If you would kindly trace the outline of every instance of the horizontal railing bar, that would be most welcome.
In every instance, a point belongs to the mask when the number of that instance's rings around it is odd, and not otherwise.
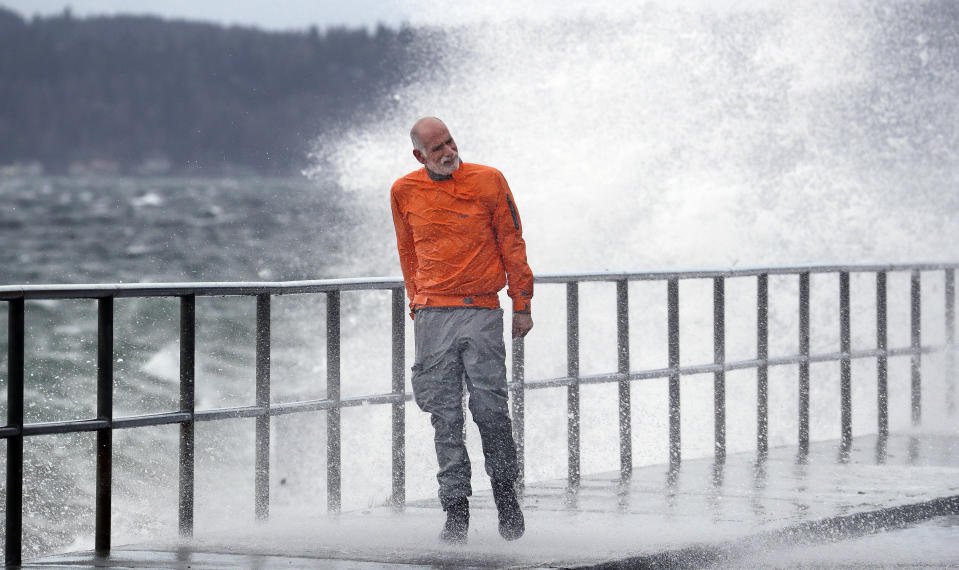
[[[284,415],[292,413],[328,410],[334,407],[333,401],[326,399],[275,404],[271,404],[269,409],[262,406],[250,406],[199,411],[195,412],[195,421],[207,421],[223,419],[254,418],[267,414],[271,416]],[[363,405],[390,404],[403,400],[408,401],[412,399],[412,394],[407,393],[402,400],[396,394],[387,394],[346,398],[339,400],[339,408],[361,406]]]
[[[718,371],[722,371],[725,367],[724,365],[720,365],[713,363],[708,364],[680,366],[678,370],[680,375],[687,375],[710,374],[714,373]]]
[[[0,286],[0,300],[122,297],[220,296],[251,296],[264,294],[277,295],[300,294],[358,290],[389,290],[403,287],[405,282],[395,277],[364,277],[360,278],[273,282],[228,282],[138,283],[46,285],[12,285]],[[763,274],[776,275],[788,275],[804,273],[927,271],[959,268],[959,263],[930,263],[911,264],[867,264],[728,268],[650,271],[636,272],[604,272],[585,274],[551,274],[535,276],[536,283],[565,283],[573,281],[635,281],[745,277]]]
[[[181,423],[189,420],[189,414],[176,412],[172,413],[118,418],[111,421],[94,419],[86,420],[73,420],[58,422],[49,422],[24,425],[23,436],[30,436],[84,432],[110,428],[119,429]],[[10,426],[0,427],[0,439],[20,435],[20,429]]]
[[[312,400],[308,401],[302,401],[271,405],[270,414],[274,416],[279,416],[297,413],[304,413],[328,410],[331,406],[331,400]]]
[[[93,431],[109,428],[118,429],[176,424],[190,421],[190,414],[185,412],[171,412],[150,415],[116,418],[111,422],[107,420],[79,420],[31,424],[24,425],[22,436],[30,436]],[[195,421],[208,421],[226,419],[255,418],[264,415],[277,416],[295,413],[328,410],[334,406],[331,400],[322,399],[274,404],[268,410],[260,405],[197,411]],[[839,352],[811,355],[807,357],[798,355],[769,358],[765,361],[754,359],[727,362],[723,365],[711,364],[682,366],[677,370],[680,375],[687,376],[755,368],[764,364],[771,366],[792,365],[805,362],[816,363],[839,361],[845,354]],[[627,377],[629,381],[667,378],[676,371],[669,368],[632,371],[626,376],[621,373],[607,373],[579,376],[580,384],[598,384],[618,382]],[[929,345],[918,349],[906,347],[885,350],[873,349],[856,350],[849,353],[851,359],[909,356],[916,353],[931,354],[948,350],[950,345]],[[402,396],[391,393],[340,399],[340,408],[394,403],[413,400],[412,393],[406,393]],[[573,380],[570,376],[524,382],[523,387],[530,390],[566,386]],[[20,435],[20,429],[12,426],[1,426],[0,440]]]
[[[729,371],[742,370],[756,368],[764,364],[771,365],[777,360],[781,360],[783,361],[776,364],[784,364],[788,363],[786,358],[779,359],[778,357],[771,359],[753,359],[738,361],[730,361],[725,363],[721,369],[717,367],[715,371]],[[802,357],[788,357],[788,361],[794,358],[798,361],[807,360]]]
[[[775,366],[795,364],[806,362],[814,363],[823,362],[838,362],[845,355],[840,352],[803,356],[791,356],[726,362],[724,365],[712,364],[682,366],[675,370],[671,368],[664,368],[630,372],[628,376],[629,381],[667,378],[674,373],[686,376],[756,368],[762,365]],[[853,359],[872,358],[884,355],[890,357],[911,355],[915,353],[929,354],[949,350],[949,345],[939,345],[937,346],[926,346],[916,350],[910,347],[889,350],[867,349],[849,352],[849,357]],[[575,379],[569,377],[559,377],[547,379],[525,381],[523,386],[528,389],[537,389],[566,386]],[[596,384],[618,382],[624,378],[623,373],[603,373],[591,375],[580,375],[578,379],[580,384]]]
[[[410,393],[407,398],[402,398],[396,394],[383,394],[381,395],[366,396],[350,398],[344,398],[340,399],[340,407],[350,407],[366,405],[385,404],[390,404],[413,399]]]
[[[142,416],[136,416],[117,418],[111,422],[107,420],[80,420],[24,425],[23,436],[90,431],[109,428],[120,429],[184,423],[190,421],[191,415],[185,412],[173,412]],[[225,419],[237,419],[258,417],[267,413],[271,416],[283,415],[292,413],[327,410],[333,407],[332,402],[324,399],[272,405],[268,412],[266,408],[261,406],[250,406],[199,411],[195,413],[195,421],[209,421]],[[340,408],[368,405],[390,404],[412,400],[413,394],[407,393],[402,396],[394,394],[387,394],[340,399]],[[0,428],[0,439],[14,437],[21,434],[17,427],[5,426]]]
[[[887,351],[889,356],[911,355],[916,354],[932,354],[949,350],[950,346],[948,345],[924,345],[917,349],[909,347],[909,348],[892,349]]]
[[[112,423],[113,429],[125,429],[130,428],[177,424],[188,422],[192,419],[190,414],[186,412],[170,412],[150,415],[115,418]]]
[[[270,415],[283,415],[301,412],[321,411],[330,409],[334,407],[333,401],[328,399],[323,399],[275,404],[271,404]],[[412,400],[412,394],[407,393],[402,396],[392,394],[386,394],[339,399],[339,408],[367,405],[389,404]]]
[[[631,371],[629,374],[629,380],[645,380],[663,378],[669,377],[674,371],[670,368],[662,368],[660,369],[654,369],[639,371]]]
[[[592,281],[653,280],[722,278],[755,276],[763,274],[776,275],[789,275],[805,273],[835,273],[843,271],[852,272],[888,272],[917,270],[922,271],[933,271],[954,268],[959,264],[930,262],[913,264],[883,264],[879,265],[861,264],[762,267],[726,268],[686,270],[675,270],[632,272],[600,272],[585,274],[548,274],[536,276],[536,283],[565,283],[571,281]]]
[[[90,284],[70,285],[22,285],[0,286],[0,300],[7,300],[16,298],[39,299],[127,297],[216,296],[236,296],[300,294],[350,290],[388,290],[403,286],[403,281],[396,278],[374,278],[366,278],[279,282],[179,283]]]
[[[280,404],[272,404],[270,410],[270,414],[275,416],[284,415],[295,413],[310,412],[328,410],[331,406],[331,400],[325,399],[320,400],[315,400],[292,402]]]
[[[198,411],[194,413],[195,421],[208,421],[226,419],[233,419],[254,418],[262,415],[266,413],[266,408],[262,406],[243,406],[245,407],[227,408]]]
[[[578,376],[579,382],[581,384],[596,384],[614,382],[618,382],[626,376],[625,374],[616,372],[617,373],[610,373],[591,375],[582,375]]]
[[[524,381],[524,387],[528,390],[553,387],[567,386],[572,380],[572,379],[568,377],[558,378],[533,381]]]
[[[93,419],[89,420],[82,420],[29,424],[23,426],[22,434],[25,436],[45,435],[95,431],[109,428],[110,423],[109,420],[102,420]]]
[[[116,418],[111,422],[107,420],[83,420],[30,424],[24,426],[22,435],[27,436],[93,431],[107,428],[120,429],[185,423],[190,421],[190,414],[185,412],[171,412],[150,415]],[[197,411],[195,421],[208,421],[224,419],[254,418],[264,415],[277,416],[295,413],[327,410],[333,407],[332,401],[327,399],[272,404],[269,410],[261,406],[249,406]],[[837,362],[845,356],[841,351],[804,356],[798,355],[792,356],[772,357],[766,360],[752,359],[737,361],[728,361],[722,365],[714,364],[679,366],[678,374],[688,376],[757,368],[764,364],[771,366],[793,365],[806,362],[812,363]],[[631,371],[627,376],[617,372],[578,376],[580,384],[601,384],[621,381],[625,377],[631,381],[667,378],[676,371],[669,368]],[[905,347],[885,350],[875,349],[854,350],[848,354],[851,359],[906,356],[917,354],[932,354],[949,350],[950,344],[924,346],[920,349]],[[413,395],[407,392],[402,396],[391,393],[340,399],[339,408],[396,403],[402,401],[412,401]],[[523,387],[530,390],[566,386],[574,380],[570,376],[524,382]],[[10,426],[1,426],[0,440],[20,435],[20,429]],[[517,387],[510,383],[510,388]]]

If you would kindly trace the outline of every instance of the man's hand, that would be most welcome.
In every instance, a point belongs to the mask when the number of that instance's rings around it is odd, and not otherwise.
[[[514,312],[512,316],[512,338],[524,337],[533,328],[533,321],[530,314],[524,313],[516,313]]]

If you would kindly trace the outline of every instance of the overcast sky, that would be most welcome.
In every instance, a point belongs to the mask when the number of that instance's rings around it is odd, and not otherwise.
[[[15,10],[25,17],[61,14],[68,5],[75,17],[123,14],[154,15],[170,19],[183,19],[213,22],[228,25],[237,24],[271,30],[304,30],[313,24],[321,28],[334,26],[373,27],[380,23],[395,27],[405,22],[413,24],[455,24],[512,20],[548,19],[559,16],[574,18],[602,13],[612,15],[636,9],[643,4],[619,0],[488,0],[472,3],[441,0],[0,0],[0,5]],[[762,5],[774,0],[656,0],[666,5],[683,4],[689,6],[708,7],[749,4]]]
[[[374,26],[379,23],[395,26],[412,18],[415,3],[401,0],[145,0],[0,0],[0,5],[11,9],[28,18],[34,15],[60,14],[69,5],[74,16],[127,14],[154,15],[169,18],[209,21],[224,24],[237,24],[275,30],[304,29],[314,24],[321,28],[332,26]]]
[[[0,5],[14,10],[25,16],[61,14],[68,5],[75,17],[123,14],[154,15],[170,19],[189,19],[231,25],[235,24],[271,30],[304,30],[313,24],[322,29],[333,26],[373,27],[380,23],[395,27],[405,22],[413,24],[454,24],[503,21],[517,19],[532,20],[558,17],[575,18],[600,14],[613,17],[642,8],[643,3],[620,0],[485,0],[481,2],[450,2],[446,0],[0,0]],[[652,0],[665,6],[683,5],[697,9],[720,10],[790,4],[789,0]]]

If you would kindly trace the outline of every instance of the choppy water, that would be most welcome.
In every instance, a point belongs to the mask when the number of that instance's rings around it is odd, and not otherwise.
[[[258,179],[247,180],[14,178],[0,180],[0,227],[6,243],[0,254],[0,282],[5,284],[249,280],[288,280],[331,276],[343,258],[343,250],[356,223],[341,196],[332,187],[300,180]]]
[[[0,180],[0,231],[5,245],[0,252],[0,280],[3,284],[293,280],[340,276],[344,259],[361,223],[342,194],[316,183],[292,179],[237,180],[10,178]],[[45,300],[26,303],[26,421],[30,423],[92,418],[96,409],[96,303],[90,300]],[[31,438],[25,444],[25,556],[89,544],[93,527],[93,436],[82,434]],[[115,303],[115,414],[119,416],[177,410],[179,373],[178,303],[171,299],[122,299]],[[175,531],[177,433],[174,427],[116,433],[116,538]],[[198,300],[197,407],[205,409],[251,404],[253,400],[253,301],[242,297]],[[276,398],[290,400],[322,396],[326,384],[317,374],[325,365],[321,331],[313,324],[326,322],[320,300],[293,297],[275,303],[274,372],[285,379],[274,387]],[[198,487],[214,486],[205,496],[215,503],[208,511],[218,512],[220,484],[234,479],[245,485],[244,462],[249,459],[246,424],[198,428]],[[0,396],[0,413],[6,414],[6,388]],[[3,328],[2,365],[6,360],[6,332]],[[314,416],[312,429],[319,434],[323,428]],[[294,326],[283,326],[284,317],[296,318]]]

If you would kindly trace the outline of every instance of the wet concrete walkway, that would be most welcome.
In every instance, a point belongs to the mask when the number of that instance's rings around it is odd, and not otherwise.
[[[701,567],[712,564],[734,567],[754,553],[797,544],[836,541],[902,527],[939,516],[959,514],[959,436],[893,436],[882,442],[875,436],[856,438],[848,457],[841,457],[837,442],[815,443],[805,461],[797,461],[796,448],[774,448],[762,462],[753,454],[734,454],[718,465],[711,459],[684,460],[679,470],[660,465],[637,468],[628,484],[620,484],[618,473],[584,476],[578,492],[570,493],[564,480],[530,484],[523,499],[527,521],[527,535],[511,544],[498,537],[494,507],[488,490],[473,497],[469,544],[462,546],[445,546],[436,539],[444,517],[435,501],[412,503],[399,513],[386,508],[299,520],[282,517],[254,527],[222,529],[196,536],[194,540],[115,547],[108,558],[98,558],[91,552],[60,555],[25,562],[26,569],[87,566],[150,568],[362,568],[419,567],[476,568]]]

